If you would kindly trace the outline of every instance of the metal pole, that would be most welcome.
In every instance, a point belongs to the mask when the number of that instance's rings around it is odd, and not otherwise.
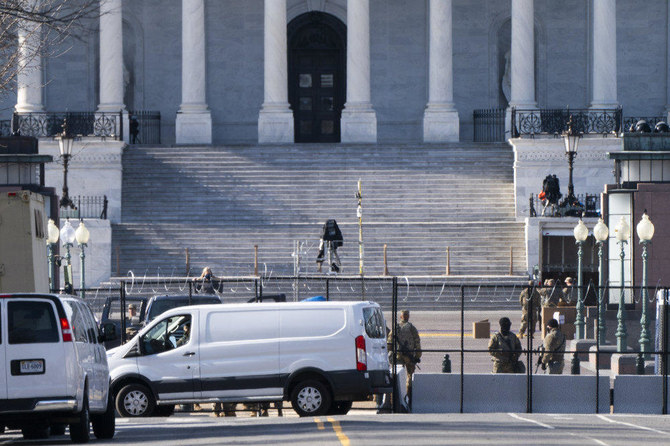
[[[464,391],[464,285],[460,285],[461,297],[461,318],[460,355],[460,413],[463,413]]]
[[[127,341],[126,334],[126,326],[127,328],[126,319],[127,318],[126,311],[126,304],[125,285],[125,281],[122,280],[120,284],[120,309],[122,317],[121,318],[121,343],[123,344]]]
[[[668,307],[670,303],[670,291],[665,288],[663,295],[663,330],[663,343],[662,341],[663,349],[662,363],[663,375],[663,405],[662,412],[664,415],[668,414],[668,341],[668,320],[669,314]]]
[[[359,273],[362,277],[364,274],[364,248],[363,239],[362,216],[362,197],[361,180],[359,177],[358,184],[358,188],[356,196],[358,200],[357,214],[359,227]]]
[[[625,254],[624,249],[626,241],[620,241],[621,247],[620,257],[621,261],[621,289],[619,301],[619,306],[617,314],[617,330],[615,334],[617,338],[617,352],[626,352],[627,348],[627,332],[625,324],[625,295],[624,282],[625,266],[624,262]]]
[[[80,257],[81,267],[80,284],[80,288],[81,298],[85,300],[85,247],[88,245],[84,243],[80,245]]]
[[[527,413],[532,413],[532,358],[531,360],[532,352],[532,344],[536,321],[534,314],[535,309],[533,305],[533,297],[535,289],[535,285],[534,282],[532,286],[527,286],[528,311],[527,316],[528,331],[527,342],[527,365],[526,369],[527,379]]]
[[[55,269],[54,248],[53,244],[47,242],[48,259],[49,275],[49,289],[51,293],[55,292],[55,279],[56,273]]]
[[[392,413],[396,413],[397,410],[396,399],[398,395],[397,386],[397,344],[396,340],[397,334],[397,283],[397,277],[393,276],[392,299],[392,383],[393,387],[392,400]]]
[[[583,247],[583,241],[577,241],[578,251],[577,291],[576,316],[575,326],[576,330],[576,339],[585,339],[584,305],[584,301],[582,298],[582,269]]]
[[[64,245],[66,248],[66,257],[65,255],[66,262],[66,266],[67,272],[64,268],[64,280],[65,278],[64,291],[67,293],[73,293],[73,284],[72,280],[73,280],[71,273],[72,273],[71,262],[71,254],[70,250],[71,244],[66,242]]]
[[[648,331],[647,308],[647,301],[648,297],[647,286],[648,245],[649,241],[641,241],[642,247],[642,276],[641,299],[642,306],[641,307],[641,316],[640,323],[641,329],[639,341],[641,351],[645,359],[649,358],[649,351],[651,351],[650,342]]]
[[[258,276],[258,245],[254,245],[254,276]]]
[[[599,262],[599,277],[598,300],[598,344],[602,345],[606,344],[606,320],[605,315],[606,307],[604,304],[604,286],[605,288],[604,277],[603,250],[604,240],[598,243],[599,248],[598,252]]]

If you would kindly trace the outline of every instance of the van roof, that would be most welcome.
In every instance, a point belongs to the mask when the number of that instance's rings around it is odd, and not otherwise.
[[[290,309],[335,308],[364,307],[371,306],[380,306],[376,303],[371,301],[315,301],[309,302],[302,301],[300,302],[285,302],[239,303],[223,304],[228,311],[255,309],[259,310]],[[210,305],[194,305],[187,307],[181,307],[169,310],[161,314],[161,316],[166,316],[171,314],[193,309],[219,310],[223,307]]]

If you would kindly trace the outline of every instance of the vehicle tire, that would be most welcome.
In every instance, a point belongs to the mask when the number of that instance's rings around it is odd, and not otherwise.
[[[175,405],[157,405],[154,410],[154,416],[168,417],[174,414],[175,409]]]
[[[91,422],[94,434],[97,439],[110,439],[114,437],[115,429],[115,423],[116,413],[113,402],[113,398],[110,396],[107,406],[107,408],[105,412],[101,414],[95,414],[91,416]]]
[[[352,407],[353,403],[352,401],[337,401],[332,403],[330,408],[328,412],[329,415],[346,415]]]
[[[66,426],[65,424],[59,423],[57,424],[52,424],[50,427],[50,435],[53,436],[61,436],[65,434]]]
[[[49,425],[35,425],[33,426],[26,426],[21,429],[22,433],[24,439],[28,440],[43,439],[47,439],[49,436]]]
[[[291,402],[294,410],[300,417],[311,416],[318,416],[326,414],[330,408],[331,404],[331,397],[329,392],[325,385],[318,381],[314,380],[306,380],[298,383],[293,390],[291,394]]]
[[[138,384],[129,384],[122,388],[118,393],[116,397],[116,409],[122,417],[147,417],[153,414],[155,407],[155,401],[150,391],[144,385]]]
[[[88,403],[88,397],[85,392],[83,400],[83,407],[81,411],[78,415],[79,420],[77,422],[69,424],[70,438],[73,443],[88,443],[90,438],[90,421]]]

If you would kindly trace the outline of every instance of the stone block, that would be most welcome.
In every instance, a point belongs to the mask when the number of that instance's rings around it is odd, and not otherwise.
[[[590,351],[591,347],[595,346],[595,340],[589,339],[581,339],[579,340],[573,340],[569,341],[566,350],[573,351],[578,351],[578,357],[580,361],[586,361],[590,359]]]
[[[630,375],[637,374],[636,363],[637,355],[633,354],[628,354],[614,353],[611,357],[611,367],[612,375]]]
[[[616,345],[601,345],[599,354],[597,353],[598,349],[597,345],[593,345],[589,350],[589,361],[590,365],[594,370],[597,366],[601,369],[610,369],[611,363],[611,358],[612,354],[616,353],[617,349]],[[598,363],[595,362],[598,360]]]

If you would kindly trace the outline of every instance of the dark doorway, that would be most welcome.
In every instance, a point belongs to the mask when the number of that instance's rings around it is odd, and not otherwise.
[[[345,25],[335,17],[328,14],[317,12],[310,12],[297,17],[288,24],[289,101],[294,115],[295,142],[340,142],[340,118],[345,99],[346,31]]]

